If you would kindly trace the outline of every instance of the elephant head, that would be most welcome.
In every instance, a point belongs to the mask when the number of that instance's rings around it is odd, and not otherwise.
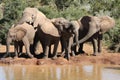
[[[14,41],[16,40],[17,41],[22,40],[22,39],[26,34],[27,30],[23,28],[19,27],[17,27],[9,29],[8,36],[8,38]]]
[[[98,32],[100,33],[98,34],[103,34],[104,33],[115,26],[115,22],[114,19],[108,16],[103,16],[99,17],[93,16],[86,16],[82,17],[80,21],[82,25],[84,28],[88,28],[89,29],[87,35],[83,38],[81,40],[80,39],[78,43],[82,43],[89,39],[91,37],[93,37],[91,36]]]
[[[69,21],[64,18],[53,18],[55,19],[51,19],[51,21],[55,26],[58,30],[59,32],[63,33],[64,32],[71,33],[75,33],[74,28],[70,21]]]
[[[24,9],[22,18],[21,19],[19,22],[19,24],[21,24],[25,22],[30,23],[28,24],[33,24],[33,27],[37,27],[39,25],[37,24],[41,25],[38,23],[43,23],[43,22],[46,17],[45,15],[36,8],[32,8],[28,7]]]

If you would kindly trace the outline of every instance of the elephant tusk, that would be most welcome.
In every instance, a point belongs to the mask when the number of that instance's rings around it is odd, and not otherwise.
[[[35,31],[37,28],[38,27],[34,27]]]

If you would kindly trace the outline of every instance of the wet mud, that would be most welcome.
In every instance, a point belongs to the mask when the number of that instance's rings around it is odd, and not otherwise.
[[[111,53],[105,49],[103,49],[103,51],[100,55],[94,56],[93,56],[89,54],[86,55],[85,53],[85,55],[81,54],[75,56],[71,56],[70,60],[68,60],[62,57],[58,57],[57,59],[52,59],[50,58],[46,59],[36,58],[32,58],[32,59],[26,56],[22,57],[24,56],[22,56],[18,58],[6,57],[8,58],[2,58],[3,54],[6,54],[4,53],[5,51],[5,47],[1,47],[3,48],[0,47],[1,49],[2,51],[0,53],[0,64],[9,64],[7,65],[11,64],[15,64],[26,65],[72,65],[87,64],[92,64],[90,63],[95,64],[107,64],[120,65],[120,54],[118,53]],[[88,53],[92,53],[91,50],[92,52],[91,46],[84,46],[87,48],[85,48],[87,52]]]

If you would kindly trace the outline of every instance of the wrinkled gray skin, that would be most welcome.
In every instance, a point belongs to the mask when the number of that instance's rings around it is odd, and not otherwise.
[[[27,53],[30,58],[31,58],[35,57],[30,53],[30,49],[28,48],[30,48],[30,44],[33,44],[33,40],[34,38],[35,32],[34,28],[30,25],[26,23],[23,23],[23,24],[15,26],[16,27],[11,27],[9,30],[8,35],[7,33],[7,37],[6,44],[7,42],[6,49],[7,49],[6,52],[7,53],[4,57],[7,55],[9,55],[9,50],[10,44],[13,40],[14,44],[15,50],[15,56],[18,57],[18,52],[22,52],[22,48],[24,43],[25,47]],[[19,47],[20,49],[21,50],[18,49]]]
[[[98,17],[94,16],[83,16],[80,21],[82,27],[88,29],[86,28],[90,28],[88,30],[88,32],[84,37],[80,39],[77,43],[83,43],[87,41],[92,41],[94,53],[92,54],[96,55],[96,54],[101,52],[102,44],[102,37],[105,32],[107,32],[107,31],[115,26],[115,22],[114,19],[110,18],[112,17],[106,16],[102,16]],[[79,35],[82,35],[80,32]],[[75,45],[74,43],[73,45]]]
[[[19,22],[20,23],[26,22],[30,24],[33,24],[33,27],[37,29],[35,36],[34,42],[34,46],[36,46],[38,41],[40,41],[42,45],[44,56],[44,58],[48,58],[48,56],[50,45],[52,45],[53,43],[54,47],[53,54],[54,54],[53,58],[56,58],[57,56],[57,50],[59,41],[60,35],[57,28],[56,28],[46,16],[36,8],[31,8],[30,7],[26,8],[23,12],[23,16]]]
[[[73,40],[75,36],[78,38],[78,31],[76,30],[79,30],[75,27],[77,26],[73,26],[70,21],[67,20],[63,18],[55,18],[50,20],[52,21],[52,22],[56,27],[59,31],[61,35],[60,39],[62,48],[63,55],[65,52],[65,59],[66,57],[69,61],[71,51],[71,47],[73,43]],[[71,55],[76,55],[74,53]],[[78,40],[77,38],[76,40]]]

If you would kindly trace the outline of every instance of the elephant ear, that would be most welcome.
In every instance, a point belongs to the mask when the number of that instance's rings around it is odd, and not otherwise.
[[[90,25],[89,22],[91,22],[91,16],[83,16],[80,21],[81,23],[84,27],[84,29],[88,30]]]
[[[26,35],[27,31],[27,30],[23,28],[20,28],[16,30],[16,39],[18,40],[22,40],[22,38]]]
[[[15,27],[15,24],[14,24],[10,27],[13,28]]]

